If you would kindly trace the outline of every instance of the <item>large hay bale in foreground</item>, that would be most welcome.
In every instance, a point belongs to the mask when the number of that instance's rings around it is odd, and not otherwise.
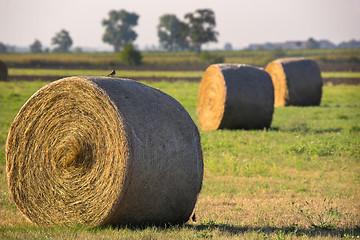
[[[197,106],[197,111],[200,127],[204,130],[212,130],[225,128],[232,129],[236,129],[240,128],[247,129],[256,129],[269,128],[271,124],[274,107],[274,96],[272,82],[269,75],[262,69],[247,65],[241,64],[215,64],[209,66],[206,70],[203,76],[200,84],[199,95]]]
[[[322,87],[323,83],[320,70],[316,63],[310,59],[296,58],[287,58],[285,59],[280,59],[270,62],[265,69],[270,75],[273,82],[275,94],[275,106],[313,106],[320,105],[322,93]]]
[[[196,126],[186,111],[175,99],[160,91],[134,81],[101,77],[70,77],[53,82],[36,92],[21,109],[11,126],[6,146],[7,172],[10,192],[19,210],[31,221],[38,224],[63,224],[68,225],[79,224],[96,225],[184,223],[188,220],[192,212],[202,185],[203,165],[199,134]]]
[[[6,81],[7,79],[8,73],[8,69],[5,63],[0,60],[0,81]]]

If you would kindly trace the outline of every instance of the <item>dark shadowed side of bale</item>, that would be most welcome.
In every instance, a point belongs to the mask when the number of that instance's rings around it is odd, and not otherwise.
[[[215,64],[208,67],[204,74],[200,84],[199,95],[197,110],[200,125],[203,130],[226,129],[256,129],[269,128],[271,124],[274,107],[274,95],[272,82],[270,76],[262,69],[247,65],[241,64]]]
[[[148,222],[153,223],[182,223],[188,220],[192,212],[202,185],[203,169],[202,154],[199,134],[196,126],[184,108],[174,99],[160,91],[132,81],[113,81],[113,84],[109,81],[96,80],[95,83],[105,90],[116,104],[119,110],[126,120],[132,139],[134,166],[132,174],[133,178],[128,189],[127,195],[112,218],[112,222],[125,224],[129,222],[140,223]]]
[[[315,61],[309,59],[295,58],[288,58],[286,59],[279,59],[269,63],[265,69],[270,75],[273,81],[275,94],[275,106],[316,106],[320,105],[322,94],[322,87],[323,83],[320,70]]]
[[[8,73],[8,69],[5,63],[0,60],[0,81],[6,81],[7,79]]]
[[[10,192],[17,206],[26,217],[37,224],[61,224],[70,225],[79,224],[96,225],[184,223],[188,220],[194,208],[202,185],[203,173],[203,164],[199,133],[196,126],[184,108],[169,95],[140,83],[129,80],[99,77],[70,77],[51,83],[34,94],[22,108],[12,124],[6,145],[7,159],[7,172]]]

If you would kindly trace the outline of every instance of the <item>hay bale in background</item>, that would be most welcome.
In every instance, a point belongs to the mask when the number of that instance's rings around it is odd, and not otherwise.
[[[5,63],[0,60],[0,81],[6,81],[7,79],[8,73],[8,69]]]
[[[199,95],[197,106],[197,111],[200,127],[204,130],[212,130],[225,128],[234,129],[240,128],[247,129],[261,129],[270,127],[274,108],[274,96],[272,82],[269,75],[262,69],[242,64],[216,64],[208,66],[203,76],[200,84]]]
[[[44,87],[35,93],[21,109],[11,126],[6,146],[7,172],[10,192],[19,210],[31,221],[38,224],[85,224],[93,226],[108,224],[145,224],[182,223],[188,220],[192,212],[202,185],[203,171],[203,164],[199,133],[196,126],[184,108],[175,100],[163,92],[134,81],[100,77],[72,77],[59,80]]]
[[[320,70],[316,63],[310,59],[294,58],[287,58],[285,59],[280,59],[270,62],[265,69],[270,75],[273,82],[275,94],[275,106],[313,106],[320,105],[322,93],[322,87],[323,83]]]

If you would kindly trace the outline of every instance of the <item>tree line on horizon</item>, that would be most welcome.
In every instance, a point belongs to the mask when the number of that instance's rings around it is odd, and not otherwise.
[[[179,20],[174,14],[165,14],[160,17],[157,28],[157,32],[161,46],[168,51],[196,51],[200,54],[202,45],[209,42],[217,42],[217,37],[219,33],[215,30],[216,23],[215,18],[215,13],[210,9],[199,9],[192,13],[187,13],[184,17],[184,21]],[[103,42],[113,46],[114,52],[118,52],[124,49],[129,45],[133,45],[138,35],[134,29],[138,23],[139,15],[136,13],[132,13],[122,9],[118,11],[114,10],[109,11],[108,18],[102,20],[102,26],[106,28],[102,38]],[[73,42],[69,32],[62,28],[51,40],[51,45],[55,46],[52,52],[69,52]],[[30,46],[30,51],[34,53],[47,52],[51,51],[48,49],[43,49],[42,43],[36,38]],[[10,52],[9,47],[0,42],[0,53]],[[74,52],[80,52],[82,48],[75,48]]]
[[[192,13],[186,13],[183,20],[172,14],[165,14],[160,16],[157,28],[157,33],[160,45],[167,51],[194,51],[201,53],[202,49],[202,45],[211,42],[217,42],[217,38],[219,34],[215,29],[216,25],[215,13],[210,9],[199,9]],[[103,42],[113,46],[114,52],[120,52],[121,50],[136,51],[133,45],[138,35],[134,29],[138,24],[139,15],[136,13],[132,13],[122,9],[120,10],[111,10],[108,15],[108,18],[102,20],[102,24],[105,29],[102,39]],[[69,52],[73,42],[69,32],[63,28],[61,31],[57,32],[51,40],[51,45],[55,46],[52,52]],[[30,46],[30,52],[34,53],[51,52],[48,48],[43,49],[42,43],[36,39]],[[265,44],[255,44],[249,45],[249,50],[258,50],[277,49],[276,44],[267,43]],[[350,40],[352,41],[339,43],[338,48],[360,48],[360,41]],[[319,42],[312,38],[308,38],[305,48],[314,49],[319,48]],[[0,53],[13,52],[12,48],[0,42]],[[229,43],[225,43],[224,50],[231,51],[233,46]],[[77,52],[82,52],[81,47],[77,47],[72,51]]]
[[[217,42],[217,37],[219,33],[215,30],[216,23],[215,14],[211,9],[199,9],[192,13],[187,13],[184,17],[184,21],[179,20],[174,14],[165,14],[160,17],[160,21],[157,27],[157,32],[160,44],[167,50],[170,51],[188,50],[200,53],[202,44],[210,42]],[[122,9],[118,11],[114,10],[109,12],[109,18],[102,21],[102,24],[105,28],[105,32],[102,38],[103,42],[107,43],[113,46],[115,52],[121,51],[122,47],[132,43],[137,39],[137,34],[133,29],[137,24],[139,18],[138,14],[128,12]]]

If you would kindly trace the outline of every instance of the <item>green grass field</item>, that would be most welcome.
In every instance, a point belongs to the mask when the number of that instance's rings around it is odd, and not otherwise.
[[[5,166],[5,144],[10,124],[21,107],[32,94],[46,83],[42,82],[0,82],[0,239],[193,239],[345,239],[360,239],[360,86],[324,86],[321,107],[284,107],[275,109],[272,126],[269,130],[222,130],[206,132],[200,130],[205,169],[203,186],[196,208],[197,222],[190,221],[185,225],[161,227],[151,226],[140,228],[122,226],[118,228],[106,227],[88,228],[84,226],[71,227],[55,226],[38,226],[28,223],[9,199]],[[179,81],[172,83],[164,82],[144,83],[170,94],[183,105],[197,125],[196,106],[199,83]]]
[[[102,69],[103,68],[108,69],[116,66],[120,66],[124,67],[124,64],[119,61],[117,53],[110,52],[100,53],[96,52],[92,53],[40,53],[36,54],[32,53],[0,54],[0,60],[6,63],[8,67],[14,67],[18,68],[25,67],[37,68],[41,67],[52,68],[69,68],[86,67]],[[275,59],[285,57],[303,57],[313,59],[319,64],[323,63],[360,64],[360,49],[307,49],[305,50],[282,50],[280,56],[278,51],[270,50],[265,50],[251,51],[247,50],[231,51],[216,51],[211,53],[223,57],[226,63],[241,63],[259,66],[263,66]],[[200,58],[196,52],[155,52],[150,51],[146,52],[141,52],[143,59],[143,64],[149,66],[195,66],[193,65],[207,66],[208,62]]]
[[[106,76],[111,71],[104,70],[68,69],[35,69],[13,68],[8,69],[8,75],[36,76],[60,76],[58,77],[67,76]],[[116,76],[119,77],[123,76],[130,77],[202,77],[203,73],[202,71],[149,71],[151,70],[146,71],[124,70],[120,70],[116,69]],[[360,72],[359,75],[360,78]]]
[[[9,75],[32,76],[60,76],[58,77],[67,76],[105,76],[110,72],[105,70],[68,69],[37,69],[15,68],[11,68],[7,71]],[[116,76],[135,77],[193,77],[197,77],[201,78],[204,72],[202,71],[151,71],[121,70],[117,70]],[[353,72],[349,71],[347,72],[322,72],[322,77],[327,78],[360,78],[360,72]]]

